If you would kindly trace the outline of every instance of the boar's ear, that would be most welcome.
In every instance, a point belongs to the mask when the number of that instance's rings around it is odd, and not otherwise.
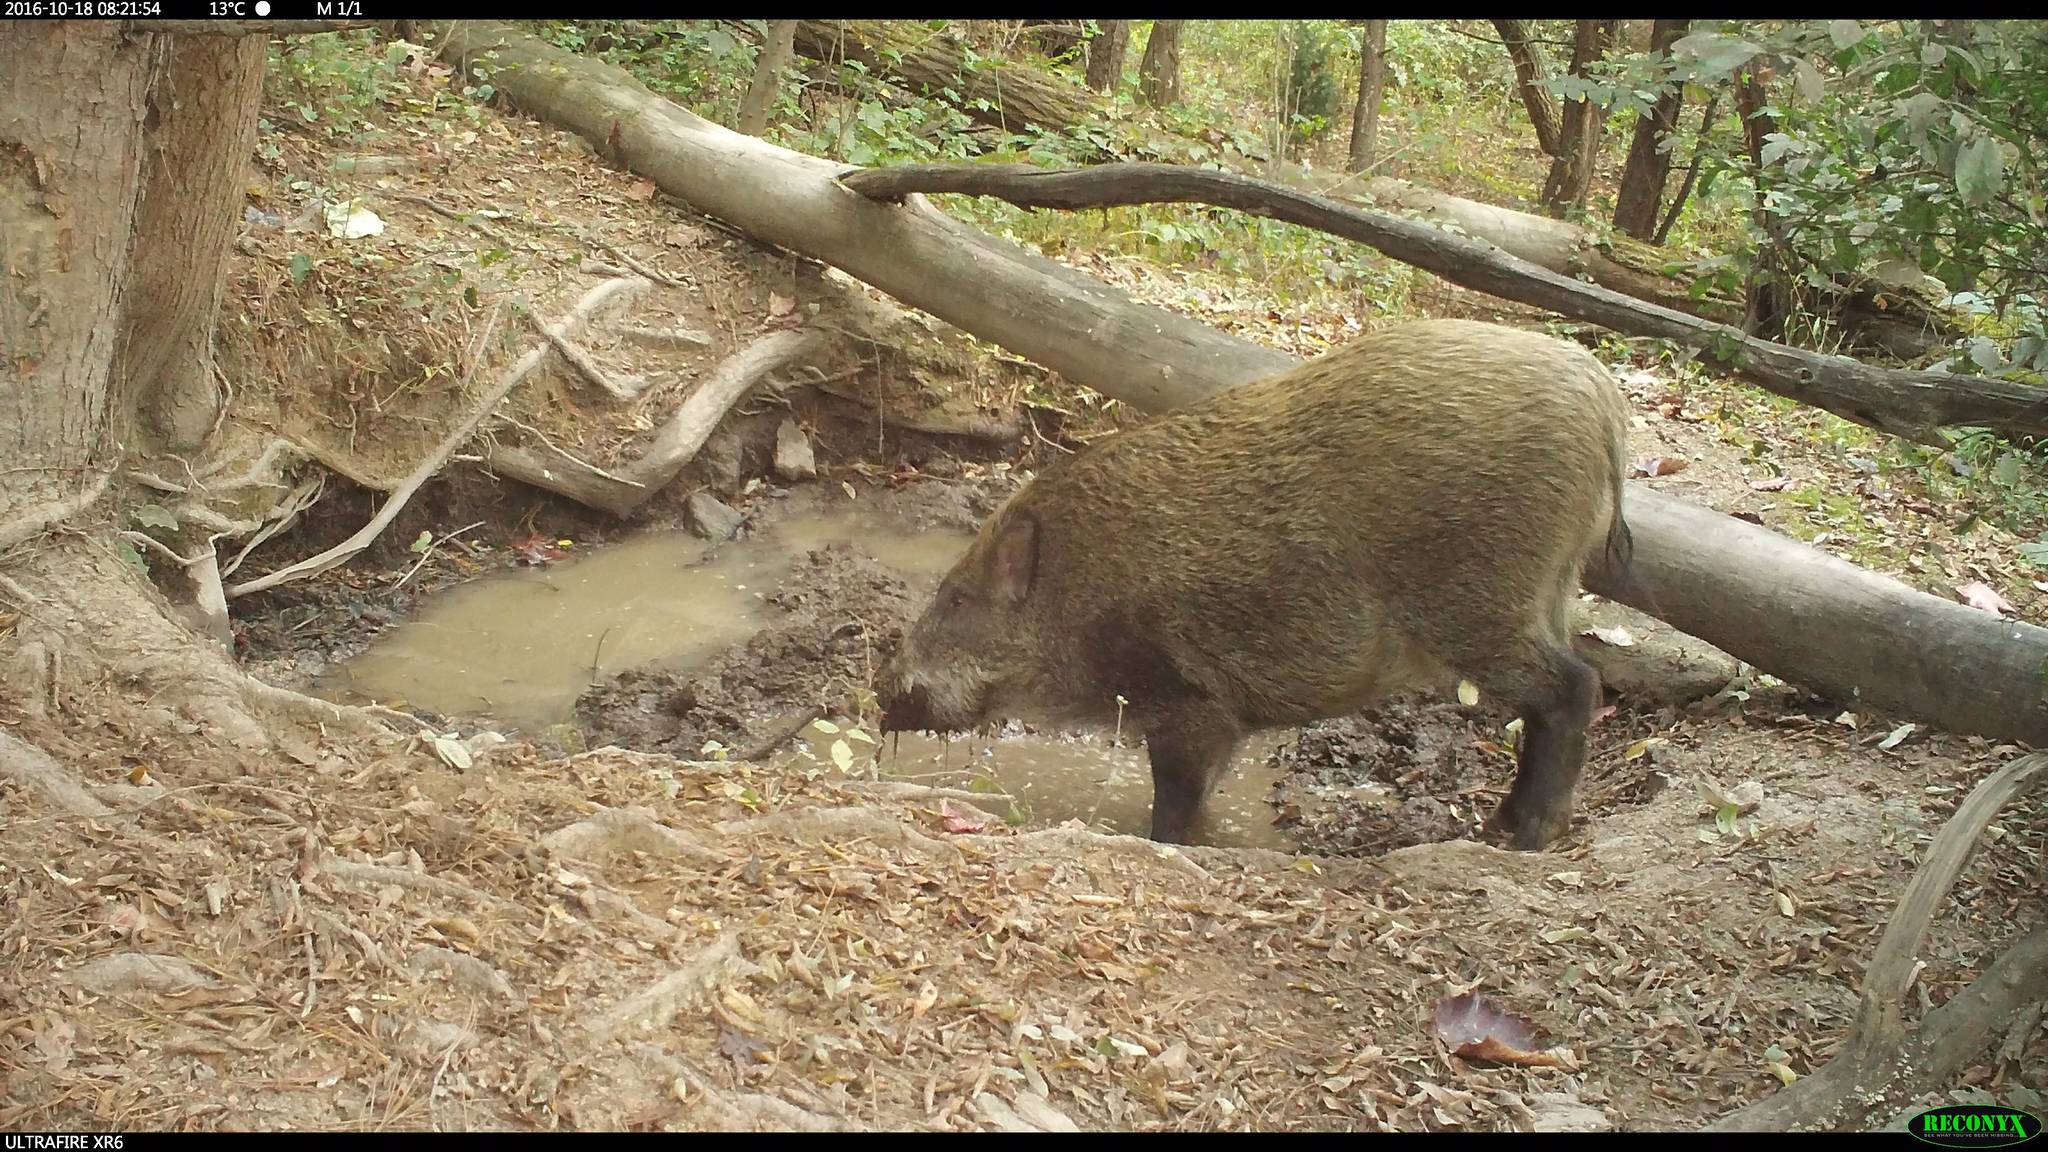
[[[1033,584],[1038,560],[1038,523],[1029,513],[1011,516],[996,538],[991,563],[991,583],[997,597],[1002,601],[1013,602],[1022,600]]]

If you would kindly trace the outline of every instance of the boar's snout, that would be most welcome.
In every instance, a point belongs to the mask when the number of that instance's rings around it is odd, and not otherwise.
[[[881,711],[881,731],[885,733],[930,730],[935,727],[928,689],[902,678],[892,677],[883,681],[878,694]]]

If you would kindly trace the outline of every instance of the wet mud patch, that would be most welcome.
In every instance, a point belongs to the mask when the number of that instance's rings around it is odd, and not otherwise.
[[[1274,753],[1282,776],[1274,794],[1280,815],[1306,849],[1330,855],[1376,855],[1413,845],[1474,837],[1512,778],[1513,754],[1502,745],[1502,719],[1445,701],[1406,698],[1350,717],[1311,724]]]
[[[779,723],[813,714],[857,714],[890,631],[907,625],[920,604],[907,579],[844,543],[813,550],[800,559],[766,603],[778,613],[756,632],[695,672],[644,666],[630,669],[584,692],[575,702],[576,723],[592,747],[608,744],[695,759],[710,741],[741,752]]]

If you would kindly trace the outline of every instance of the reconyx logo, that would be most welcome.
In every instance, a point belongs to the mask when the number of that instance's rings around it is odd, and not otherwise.
[[[1967,1149],[1988,1149],[2020,1144],[2040,1134],[2043,1120],[2026,1112],[2002,1107],[1978,1105],[1956,1105],[1933,1109],[1915,1116],[1908,1124],[1908,1131],[1923,1141],[1946,1148]]]

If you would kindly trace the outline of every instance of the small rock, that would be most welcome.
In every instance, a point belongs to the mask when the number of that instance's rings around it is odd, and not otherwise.
[[[817,472],[813,449],[808,439],[793,419],[784,419],[777,430],[773,466],[775,474],[784,481],[792,482],[814,478]]]
[[[1538,1093],[1529,1098],[1527,1103],[1532,1115],[1532,1132],[1589,1132],[1610,1130],[1613,1125],[1604,1113],[1569,1095],[1548,1093]]]
[[[739,492],[743,483],[745,446],[744,440],[730,428],[722,427],[704,443],[692,461],[693,466],[704,481],[718,492],[732,494]]]
[[[717,542],[731,539],[745,522],[745,515],[704,491],[698,491],[688,498],[686,509],[693,531],[704,538]]]

